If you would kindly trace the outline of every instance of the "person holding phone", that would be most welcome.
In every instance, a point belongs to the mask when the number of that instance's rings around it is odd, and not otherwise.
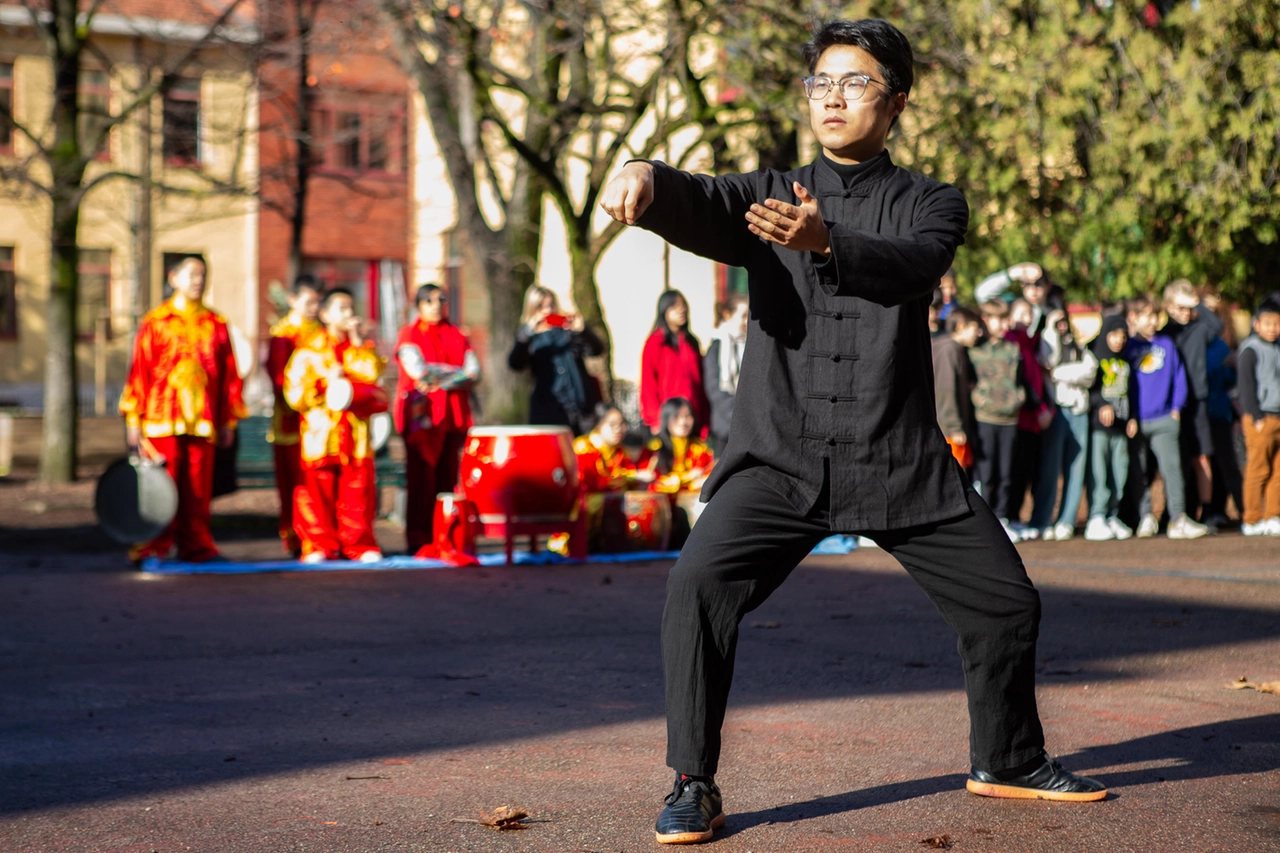
[[[508,367],[514,371],[531,370],[535,382],[530,397],[528,420],[531,424],[569,426],[577,437],[588,432],[594,419],[593,411],[601,396],[598,383],[586,370],[582,357],[601,355],[604,350],[603,341],[587,327],[579,314],[562,312],[555,293],[542,285],[533,284],[526,294],[520,328],[508,359]]]

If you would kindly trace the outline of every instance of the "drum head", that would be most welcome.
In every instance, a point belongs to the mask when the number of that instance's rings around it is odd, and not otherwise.
[[[111,464],[99,479],[95,494],[95,509],[100,525],[111,538],[121,543],[130,545],[148,541],[163,531],[176,515],[178,500],[176,485],[163,466],[146,460],[123,458]]]
[[[354,388],[351,382],[344,378],[334,378],[329,381],[326,392],[326,407],[332,411],[346,411],[351,405],[354,399]]]
[[[370,418],[370,431],[371,441],[374,452],[380,451],[387,443],[393,430],[393,423],[390,414],[385,412],[374,413]]]

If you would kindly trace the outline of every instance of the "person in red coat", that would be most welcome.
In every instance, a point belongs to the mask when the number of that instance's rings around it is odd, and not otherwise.
[[[473,424],[469,390],[480,378],[480,364],[465,335],[448,320],[447,294],[437,285],[428,284],[419,287],[415,299],[419,317],[400,331],[395,356],[399,369],[393,418],[406,447],[406,539],[409,552],[413,554],[431,543],[435,497],[438,492],[450,492],[456,487],[461,453],[467,431]]]
[[[302,483],[300,448],[300,415],[287,404],[284,395],[284,377],[286,367],[295,350],[305,345],[322,328],[317,318],[319,310],[322,287],[312,274],[302,274],[295,280],[288,297],[289,313],[271,327],[266,369],[274,390],[273,422],[267,439],[273,445],[276,483],[280,501],[279,534],[286,552],[299,556],[301,552],[301,542],[294,528],[295,489]]]
[[[161,457],[178,490],[178,508],[173,522],[152,541],[134,546],[129,555],[136,562],[148,557],[166,558],[176,542],[179,559],[191,562],[204,562],[220,558],[211,533],[211,507],[215,445],[231,447],[237,422],[247,415],[242,398],[242,383],[235,363],[227,324],[221,316],[203,305],[206,269],[201,259],[190,256],[167,275],[175,295],[143,317],[135,342],[129,374],[118,408],[126,420],[128,445],[151,457]]]
[[[703,435],[708,423],[709,406],[703,385],[702,358],[699,342],[688,329],[688,303],[679,291],[669,290],[660,295],[654,328],[643,348],[639,392],[642,419],[655,435],[661,427],[661,408],[665,401],[674,398],[689,400],[696,421],[695,434]]]

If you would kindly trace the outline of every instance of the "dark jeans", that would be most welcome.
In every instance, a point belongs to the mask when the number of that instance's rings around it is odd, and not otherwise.
[[[1016,432],[1013,454],[1008,512],[1007,519],[1011,522],[1020,522],[1028,490],[1035,491],[1039,484],[1042,452],[1042,438],[1041,433],[1018,428]]]
[[[979,445],[976,462],[976,473],[983,497],[998,518],[1011,519],[1010,508],[1011,481],[1014,461],[1014,452],[1018,431],[1016,425],[1000,425],[978,422]]]
[[[1226,515],[1226,505],[1228,496],[1234,501],[1238,513],[1243,515],[1243,476],[1235,449],[1234,421],[1210,420],[1210,431],[1213,443],[1212,467],[1213,495],[1208,508],[1208,514]]]
[[[662,632],[668,731],[667,763],[680,774],[713,775],[718,768],[722,728],[733,672],[739,625],[744,615],[760,606],[819,541],[835,532],[829,528],[825,487],[815,509],[802,515],[779,493],[745,472],[733,476],[721,486],[702,514],[669,577]],[[1018,554],[988,506],[970,490],[970,514],[954,520],[895,531],[865,533],[902,564],[958,635],[968,699],[971,761],[975,767],[995,772],[1012,768],[1033,759],[1043,749],[1043,734],[1036,706],[1034,680],[1040,601]]]

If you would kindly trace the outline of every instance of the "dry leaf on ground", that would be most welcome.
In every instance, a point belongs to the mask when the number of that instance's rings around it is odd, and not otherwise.
[[[500,806],[487,813],[482,811],[478,822],[483,825],[493,827],[499,830],[517,830],[527,828],[520,822],[529,816],[525,810],[507,806]]]
[[[920,844],[924,846],[936,849],[951,849],[952,843],[949,835],[943,833],[942,835],[920,840]]]
[[[1263,693],[1280,694],[1280,681],[1264,682],[1262,683],[1250,682],[1246,676],[1242,676],[1223,687],[1236,690],[1245,689],[1252,689]]]

